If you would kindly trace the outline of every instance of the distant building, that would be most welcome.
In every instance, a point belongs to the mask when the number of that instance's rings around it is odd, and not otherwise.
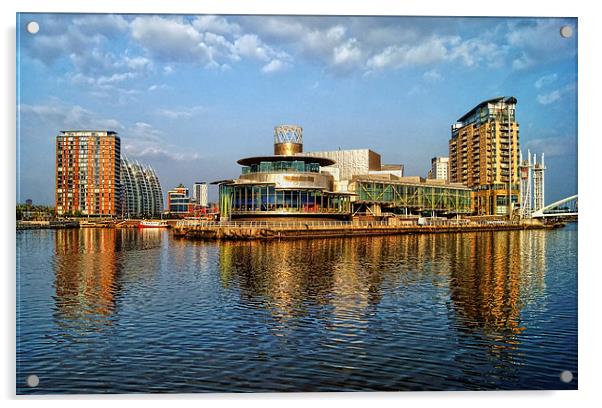
[[[120,139],[115,132],[104,130],[74,130],[72,131],[61,131],[56,138],[56,188],[55,192],[56,204],[56,211],[58,215],[79,213],[83,215],[101,215],[116,216],[121,215],[120,165]]]
[[[371,170],[367,173],[370,175],[391,175],[398,178],[403,178],[404,168],[402,164],[382,164],[380,170]]]
[[[367,174],[371,171],[381,171],[381,156],[377,153],[368,149],[350,149],[348,150],[320,151],[310,152],[302,152],[303,156],[312,157],[326,158],[335,162],[331,167],[339,169],[339,180],[350,180],[355,175],[363,175]]]
[[[473,190],[473,211],[479,215],[503,215],[508,213],[510,195],[512,203],[518,203],[520,191],[518,172],[519,160],[519,125],[516,120],[516,106],[517,100],[513,97],[498,97],[482,102],[452,124],[449,145],[449,182],[462,183]]]
[[[179,185],[179,186],[169,191],[168,192],[168,210],[171,214],[182,215],[187,215],[192,213],[194,204],[193,204],[189,195],[189,189],[182,184]]]
[[[159,217],[163,211],[163,196],[161,186],[157,175],[153,168],[149,166],[145,166],[136,161],[132,161],[124,157],[121,161],[122,201],[122,207],[123,217],[129,218],[146,217]]]
[[[354,176],[365,175],[392,175],[396,177],[403,177],[403,165],[399,164],[381,164],[381,155],[369,149],[346,149],[348,150],[320,151],[303,153],[303,156],[328,158],[336,162],[334,164],[320,169],[333,175],[335,182],[340,182],[343,184],[350,181]]]
[[[32,199],[26,199],[25,203],[26,205],[26,206],[30,207],[34,204],[33,203]]]
[[[196,182],[193,186],[193,194],[192,201],[196,204],[202,207],[208,207],[208,187],[206,182]]]
[[[431,161],[431,169],[429,172],[429,179],[448,180],[449,158],[447,157],[434,157]]]
[[[249,157],[238,161],[243,167],[239,179],[214,181],[219,185],[219,207],[221,219],[256,220],[278,219],[287,221],[305,219],[324,220],[328,219],[349,220],[355,215],[380,216],[386,214],[452,216],[471,213],[471,190],[464,185],[443,180],[426,180],[420,177],[403,177],[403,165],[380,165],[380,155],[368,149],[342,150],[323,152],[303,152],[302,128],[298,126],[285,125],[275,127],[274,154],[270,156]]]

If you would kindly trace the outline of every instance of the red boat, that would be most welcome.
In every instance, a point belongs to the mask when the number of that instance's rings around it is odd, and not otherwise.
[[[168,223],[165,221],[153,221],[143,220],[138,224],[138,228],[165,228],[169,227]]]

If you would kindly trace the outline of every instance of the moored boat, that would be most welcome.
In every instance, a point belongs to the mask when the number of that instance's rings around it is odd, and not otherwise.
[[[138,228],[166,228],[170,225],[165,221],[155,221],[143,220],[138,224]]]

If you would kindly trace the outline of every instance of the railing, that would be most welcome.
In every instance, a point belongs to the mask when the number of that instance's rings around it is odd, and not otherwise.
[[[451,227],[495,226],[519,225],[520,221],[483,220],[475,221],[465,219],[453,220],[424,219],[408,224],[406,219],[402,218],[400,223],[385,221],[317,221],[313,220],[303,221],[287,221],[283,222],[273,221],[223,221],[219,222],[213,221],[185,220],[179,220],[176,225],[178,227],[219,227],[242,228],[298,228],[321,227],[394,227],[398,228],[409,227],[434,227],[438,226]]]
[[[303,221],[287,221],[283,222],[273,221],[224,221],[220,222],[210,221],[182,220],[175,225],[179,227],[237,227],[244,228],[267,227],[283,227],[290,228],[294,227],[305,228],[311,226],[333,227],[352,226],[364,226],[368,227],[375,226],[389,226],[388,221],[317,221],[313,220]]]

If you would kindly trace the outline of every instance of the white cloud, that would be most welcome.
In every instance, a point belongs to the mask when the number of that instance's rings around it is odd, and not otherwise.
[[[540,104],[547,105],[561,100],[563,95],[570,92],[574,90],[576,85],[572,83],[563,87],[544,94],[539,94],[536,99]]]
[[[537,100],[540,104],[547,105],[557,101],[561,99],[561,93],[558,89],[546,94],[537,95]]]
[[[277,59],[284,63],[290,60],[289,55],[266,44],[254,33],[240,33],[240,28],[237,24],[228,22],[225,18],[220,17],[204,16],[189,22],[185,18],[175,17],[145,16],[136,18],[131,22],[132,37],[150,53],[156,58],[166,62],[181,63],[196,63],[208,68],[218,68],[225,70],[230,68],[230,63],[239,61],[245,58],[266,62]],[[165,75],[173,72],[173,66],[169,65],[164,68]]]
[[[428,82],[438,82],[442,80],[443,78],[441,74],[436,70],[434,69],[430,69],[432,70],[426,71],[423,75],[424,79]]]
[[[357,44],[357,40],[353,38],[342,44],[334,48],[333,53],[333,64],[337,66],[350,65],[354,65],[360,62],[362,58],[362,52]]]
[[[563,137],[550,137],[527,140],[525,143],[525,148],[524,152],[528,149],[533,153],[535,152],[539,154],[544,153],[546,157],[571,156],[575,154],[577,146],[577,139],[573,136],[565,136]]]
[[[177,110],[171,109],[159,109],[155,112],[159,115],[171,119],[178,119],[189,118],[204,112],[207,110],[205,107],[198,105],[199,106],[194,106],[187,108],[182,108]]]
[[[281,70],[287,67],[289,65],[288,64],[276,59],[271,61],[267,64],[263,66],[261,70],[262,72],[267,74],[276,72]]]
[[[511,48],[519,53],[519,57],[516,57],[513,62],[513,68],[518,70],[531,68],[536,65],[542,65],[560,57],[568,57],[572,55],[576,55],[576,38],[566,39],[562,38],[559,33],[560,27],[566,24],[570,24],[570,20],[552,18],[548,19],[543,18],[541,19],[524,19],[510,20],[507,24],[506,40]]]
[[[101,34],[107,37],[118,35],[122,32],[127,30],[129,24],[123,16],[114,14],[91,14],[89,15],[81,15],[73,19],[73,25],[77,27],[80,32],[92,35]]]
[[[512,68],[516,70],[521,70],[530,68],[535,65],[537,61],[532,58],[524,52],[522,52],[520,56],[514,59],[512,63]]]
[[[229,34],[236,34],[240,33],[241,29],[239,25],[235,23],[230,23],[226,18],[222,17],[209,15],[201,16],[193,20],[192,24],[197,30],[202,31],[208,31],[224,35]]]
[[[558,76],[556,73],[548,75],[545,75],[536,80],[534,84],[535,88],[539,89],[548,85],[549,85],[557,80]]]
[[[150,86],[149,86],[147,90],[151,92],[157,91],[160,90],[164,90],[173,89],[169,86],[164,84],[154,84]]]
[[[374,69],[397,68],[404,67],[410,65],[424,65],[442,61],[448,56],[447,44],[451,39],[432,37],[422,43],[417,45],[389,46],[379,53],[370,58],[367,62],[368,67]]]
[[[121,140],[123,148],[123,152],[129,157],[134,158],[152,158],[164,160],[171,160],[180,161],[195,160],[199,158],[198,154],[189,152],[183,153],[176,150],[174,146],[165,141],[165,133],[148,123],[142,122],[137,122],[132,126],[127,127],[121,134]]]
[[[272,51],[262,43],[256,35],[252,34],[246,34],[234,41],[234,46],[236,50],[238,55],[245,57],[249,57],[254,58],[260,60],[267,60]]]
[[[67,80],[73,84],[81,87],[87,91],[91,96],[98,98],[112,99],[113,103],[121,105],[136,98],[142,91],[132,88],[123,87],[129,81],[138,77],[138,73],[130,72],[126,72],[105,76],[91,76],[80,73],[68,73],[66,76]]]
[[[452,46],[450,50],[450,58],[453,60],[460,59],[466,67],[471,67],[480,65],[483,63],[491,67],[498,67],[502,65],[504,60],[506,51],[505,47],[493,43],[490,39],[484,38],[471,38],[462,42],[458,36],[452,42]]]
[[[180,17],[141,16],[134,19],[131,23],[131,36],[156,57],[161,59],[168,60],[194,61],[201,59],[204,64],[210,61],[210,56],[206,45],[202,43],[202,36],[195,28],[188,24]]]
[[[73,129],[106,129],[116,131],[123,129],[123,125],[118,120],[114,119],[101,118],[92,112],[78,105],[69,106],[57,103],[45,104],[36,105],[22,104],[18,106],[19,115],[33,115],[39,120],[46,124],[48,129],[52,129],[56,132],[60,130]]]

